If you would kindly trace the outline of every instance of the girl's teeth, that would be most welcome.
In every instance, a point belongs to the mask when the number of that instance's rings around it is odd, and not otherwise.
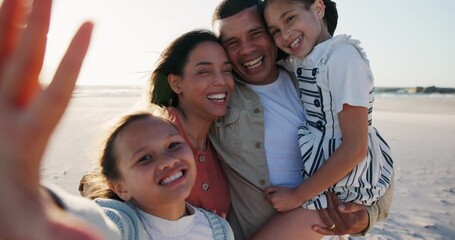
[[[166,185],[181,177],[182,175],[183,177],[183,173],[184,172],[180,171],[179,172],[162,180],[161,185]]]

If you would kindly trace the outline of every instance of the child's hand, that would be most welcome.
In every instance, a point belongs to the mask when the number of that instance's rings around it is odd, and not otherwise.
[[[265,192],[264,191],[266,200],[270,202],[275,209],[279,212],[286,212],[294,209],[300,207],[303,202],[299,197],[295,189],[281,187],[273,186],[268,188],[267,188]]]
[[[2,194],[0,201],[0,239],[92,239],[97,237],[82,224],[57,206],[45,191],[40,191],[40,163],[51,134],[63,113],[69,100],[90,40],[92,24],[88,22],[82,26],[73,40],[59,67],[51,84],[45,91],[41,89],[38,78],[43,62],[52,0],[33,0],[33,9],[30,13],[30,1],[24,0],[3,0],[0,10],[0,128],[2,132],[0,136],[0,187]]]

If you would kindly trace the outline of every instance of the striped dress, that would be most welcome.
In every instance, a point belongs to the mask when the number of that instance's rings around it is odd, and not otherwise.
[[[373,205],[389,186],[393,172],[393,162],[390,152],[390,148],[372,124],[372,115],[374,96],[373,78],[366,55],[359,46],[359,41],[351,39],[348,35],[339,35],[316,46],[308,56],[303,59],[290,58],[289,60],[299,81],[299,90],[306,113],[307,121],[298,128],[298,137],[303,163],[302,173],[304,180],[311,177],[340,145],[342,141],[342,135],[338,120],[338,114],[342,109],[344,104],[355,106],[363,106],[368,108],[368,149],[366,157],[343,179],[331,187],[327,191],[336,192],[340,200],[344,202],[354,202],[365,205]],[[303,205],[306,209],[322,209],[327,207],[327,201],[323,193],[317,196]]]

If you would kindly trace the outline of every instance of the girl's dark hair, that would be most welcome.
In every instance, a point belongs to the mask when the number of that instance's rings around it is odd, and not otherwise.
[[[151,75],[149,88],[150,102],[162,106],[171,106],[176,107],[178,104],[178,100],[177,96],[170,86],[167,79],[169,74],[173,74],[179,76],[183,75],[184,68],[188,60],[188,58],[192,50],[199,44],[203,42],[210,41],[219,43],[218,39],[211,31],[203,29],[198,30],[193,30],[182,35],[169,44],[167,48],[162,52],[158,61],[157,66]]]
[[[338,18],[338,14],[336,6],[336,3],[330,0],[322,0],[325,5],[325,12],[323,20],[327,27],[329,34],[333,36],[337,26]],[[310,8],[312,4],[314,4],[315,0],[287,0],[290,2],[298,2],[303,3],[306,8],[308,9]],[[260,9],[260,11],[263,15],[264,10],[268,4],[269,3],[274,0],[258,0],[258,4]]]
[[[90,199],[103,198],[108,198],[123,201],[118,195],[109,188],[108,181],[113,181],[121,179],[121,175],[118,169],[118,160],[115,151],[115,141],[120,132],[127,126],[133,122],[141,119],[154,118],[160,118],[172,124],[167,113],[164,109],[158,108],[159,113],[145,112],[138,112],[124,116],[112,129],[107,136],[104,142],[104,146],[99,161],[99,166],[90,172],[84,175],[84,176],[81,180],[79,190],[81,195]]]

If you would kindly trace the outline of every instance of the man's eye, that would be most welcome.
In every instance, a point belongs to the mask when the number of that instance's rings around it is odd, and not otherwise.
[[[236,42],[228,42],[224,44],[224,47],[227,48],[234,48],[236,46]]]
[[[253,32],[251,36],[253,37],[257,37],[261,35],[262,33],[262,31],[257,31]]]

